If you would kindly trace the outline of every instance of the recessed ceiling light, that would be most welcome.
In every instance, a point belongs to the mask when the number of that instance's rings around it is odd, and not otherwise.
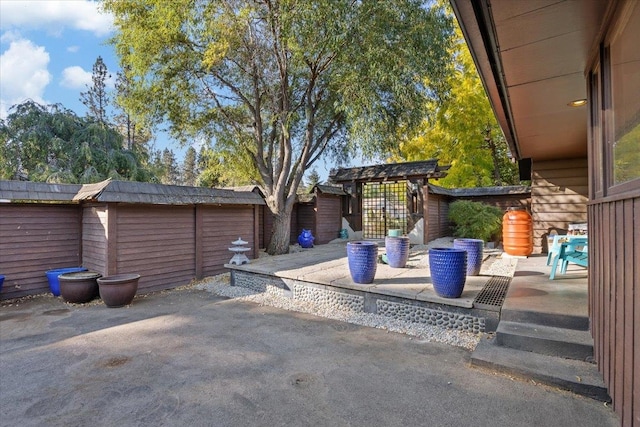
[[[570,102],[566,105],[573,107],[578,107],[583,106],[587,104],[587,99],[578,99]]]

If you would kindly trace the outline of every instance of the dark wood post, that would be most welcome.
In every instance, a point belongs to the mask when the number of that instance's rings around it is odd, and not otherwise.
[[[118,244],[117,228],[118,216],[118,205],[115,203],[108,203],[106,207],[107,211],[107,250],[106,257],[107,257],[105,265],[106,270],[105,275],[113,275],[118,274],[117,256]]]
[[[427,244],[429,240],[429,218],[428,195],[428,185],[422,185],[423,205],[423,244]]]
[[[203,240],[202,236],[203,216],[203,207],[200,205],[194,205],[194,226],[195,258],[195,274],[197,279],[201,279],[203,276]]]
[[[260,210],[262,209],[262,205],[255,204],[253,207],[254,214],[253,227],[253,235],[254,239],[253,248],[253,259],[257,259],[259,256],[260,245],[259,238],[259,228],[263,225],[260,222]]]

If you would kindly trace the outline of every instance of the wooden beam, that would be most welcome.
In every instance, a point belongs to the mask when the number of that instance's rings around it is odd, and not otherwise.
[[[107,215],[107,239],[106,268],[106,275],[113,275],[118,274],[117,256],[118,244],[118,238],[117,234],[118,224],[118,205],[115,203],[109,203],[106,205]]]
[[[422,186],[423,202],[423,244],[427,244],[429,240],[429,218],[428,195],[428,187],[427,182]]]
[[[194,205],[194,235],[195,257],[195,274],[197,279],[201,279],[203,276],[203,240],[202,236],[203,222],[203,209],[202,205]]]

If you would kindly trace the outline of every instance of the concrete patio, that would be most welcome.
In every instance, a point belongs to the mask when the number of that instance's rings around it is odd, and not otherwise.
[[[130,307],[111,309],[98,302],[75,306],[46,294],[0,305],[0,426],[111,426],[115,425],[220,426],[288,425],[293,426],[404,426],[408,425],[541,426],[574,425],[599,427],[618,425],[618,419],[609,407],[596,400],[471,368],[469,352],[459,348],[412,339],[408,336],[216,297],[205,291],[183,289],[138,296]]]

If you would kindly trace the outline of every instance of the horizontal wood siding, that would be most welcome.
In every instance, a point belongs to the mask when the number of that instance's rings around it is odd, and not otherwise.
[[[558,160],[543,162],[537,162],[533,163],[531,194],[531,211],[533,220],[534,254],[548,251],[547,237],[553,230],[559,234],[567,234],[569,223],[587,222],[588,178],[587,159],[576,159]]]
[[[316,237],[316,243],[320,243],[317,241],[316,220],[316,213],[314,204],[310,203],[301,203],[296,205],[297,206],[296,213],[296,225],[294,229],[292,225],[291,234],[291,243],[296,245],[299,236],[303,229],[311,230],[314,237]]]
[[[446,196],[434,194],[429,194],[427,199],[428,207],[428,240],[430,241],[442,237],[450,236],[451,234],[450,224],[448,218],[449,202]]]
[[[342,225],[342,216],[341,212],[342,204],[341,196],[325,195],[321,193],[317,195],[316,204],[316,219],[315,230],[316,244],[325,244],[339,237],[339,232]]]
[[[28,295],[49,292],[49,287],[45,273],[47,270],[81,265],[80,253],[81,249],[81,211],[78,205],[31,204],[0,204],[0,273],[6,276],[0,296],[3,300]]]
[[[234,245],[230,244],[240,237],[249,243],[245,246],[253,250],[255,244],[253,231],[254,215],[253,206],[236,206],[232,207],[202,207],[202,229],[197,231],[201,234],[202,242],[203,275],[207,276],[219,274],[226,272],[224,264],[229,262],[234,254],[228,249]],[[252,259],[252,250],[245,253],[248,258]]]
[[[143,293],[155,290],[171,288],[186,284],[195,277],[195,208],[179,206],[139,206],[117,205],[117,246],[116,251],[117,273],[136,273],[141,275],[138,292]]]
[[[107,256],[107,224],[108,218],[106,204],[99,206],[88,206],[83,208],[82,227],[82,265],[92,271],[96,271],[103,275],[107,275],[107,268],[106,264]]]
[[[614,408],[621,418],[622,425],[640,425],[640,197],[636,197],[612,202],[591,204],[588,208],[590,236],[597,244],[589,245],[589,306],[592,334],[594,338],[594,355],[614,403]]]

